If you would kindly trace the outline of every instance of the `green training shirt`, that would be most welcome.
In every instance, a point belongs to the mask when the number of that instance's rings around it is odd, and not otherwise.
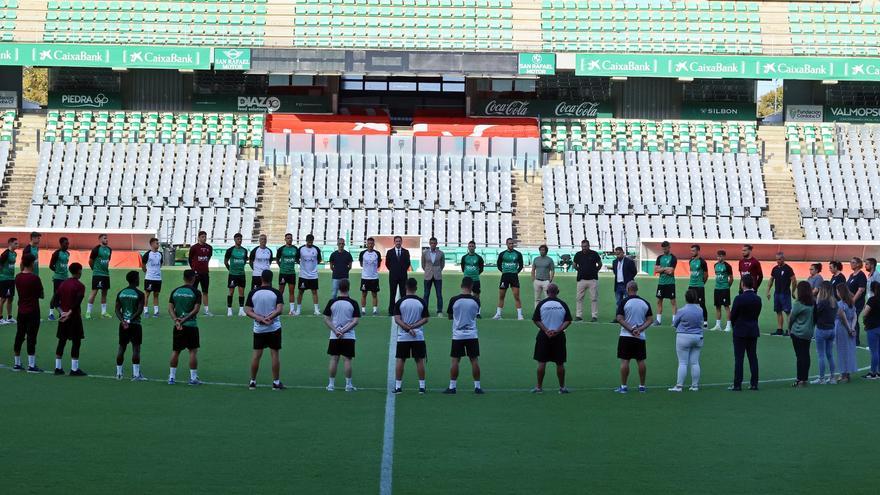
[[[249,254],[248,250],[243,247],[231,246],[227,251],[225,255],[225,259],[229,266],[229,275],[236,276],[243,276],[245,273],[245,267],[247,263]]]
[[[693,258],[689,260],[690,275],[689,282],[689,287],[694,287],[701,288],[705,286],[705,283],[703,277],[708,270],[707,264],[701,256],[697,258]]]
[[[15,279],[15,268],[17,257],[17,252],[6,249],[0,257],[3,262],[0,265],[0,281],[11,281]]]
[[[33,272],[35,275],[39,275],[39,248],[28,244],[24,248],[21,255],[32,254],[35,259],[33,268]]]
[[[120,306],[123,319],[132,324],[141,324],[141,319],[142,309],[145,303],[145,294],[136,287],[126,287],[119,292],[117,296],[117,302]]]
[[[671,252],[670,254],[660,255],[656,261],[656,265],[661,268],[666,268],[675,267],[677,263],[677,258]],[[661,273],[659,276],[658,285],[675,285],[675,277],[672,275]]]
[[[109,265],[112,254],[112,250],[109,246],[98,245],[91,251],[90,259],[94,260],[92,268],[93,272],[93,276],[109,276]]]
[[[715,289],[730,289],[729,277],[732,273],[732,266],[725,261],[718,262],[714,265],[715,275]]]
[[[463,274],[465,277],[469,278],[473,281],[479,281],[479,277],[484,267],[484,259],[479,255],[475,253],[473,254],[465,254],[462,258],[461,262]]]
[[[523,258],[520,252],[516,250],[505,250],[499,255],[497,264],[500,271],[504,274],[517,274],[523,269]]]
[[[196,305],[201,302],[201,293],[193,287],[184,285],[177,288],[172,292],[169,301],[174,307],[174,312],[176,317],[182,317],[192,312]],[[181,326],[190,327],[197,327],[196,314],[185,322]]]
[[[283,245],[277,249],[276,259],[280,269],[280,274],[285,275],[295,274],[296,263],[298,255],[298,247]]]
[[[50,268],[53,272],[52,278],[55,280],[66,280],[69,276],[69,261],[70,255],[69,251],[59,250],[54,251],[52,263],[50,263]]]

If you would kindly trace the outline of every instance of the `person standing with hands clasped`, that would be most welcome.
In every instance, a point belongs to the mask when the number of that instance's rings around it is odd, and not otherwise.
[[[685,295],[686,305],[673,316],[672,326],[676,329],[676,351],[678,359],[678,368],[676,385],[667,390],[674,392],[682,392],[684,385],[684,380],[690,367],[692,383],[689,391],[698,391],[701,372],[699,361],[704,341],[703,330],[703,311],[699,304],[699,292],[692,287],[688,289]]]
[[[751,274],[747,272],[741,277],[740,286],[743,292],[736,297],[731,308],[730,319],[733,325],[734,369],[734,377],[733,384],[727,389],[733,391],[742,391],[744,357],[748,356],[750,371],[750,390],[758,391],[759,375],[759,368],[757,356],[757,342],[760,335],[760,330],[758,322],[762,306],[761,298],[755,293],[755,280]]]
[[[796,366],[797,378],[794,387],[806,387],[809,379],[810,357],[810,346],[815,327],[814,314],[814,301],[812,288],[809,282],[801,281],[796,285],[796,295],[797,299],[793,305],[789,317],[789,325],[787,333],[790,334],[796,357]]]
[[[589,290],[591,304],[591,322],[598,322],[598,273],[602,266],[601,258],[597,252],[590,249],[590,244],[588,240],[581,240],[581,250],[573,256],[573,262],[577,275],[577,289],[575,321],[583,321],[583,303],[585,295]]]
[[[421,263],[424,273],[424,294],[423,299],[425,303],[429,303],[432,287],[436,290],[437,316],[442,318],[443,314],[442,273],[445,266],[445,253],[437,247],[438,242],[435,237],[431,237],[429,241],[429,249],[422,251]]]
[[[846,284],[839,284],[836,289],[839,299],[837,306],[837,319],[835,323],[835,337],[840,375],[836,382],[840,383],[849,383],[851,379],[851,374],[857,371],[856,358],[857,312],[854,298]]]
[[[630,362],[634,358],[637,362],[640,381],[639,392],[643,393],[647,391],[645,383],[646,377],[646,342],[644,333],[651,324],[652,311],[648,302],[638,296],[638,284],[634,281],[627,283],[627,297],[617,308],[617,320],[621,327],[618,343],[617,356],[620,361],[620,367],[621,385],[613,392],[624,394],[628,392],[627,382],[630,371]]]
[[[538,305],[548,294],[547,289],[553,281],[555,273],[555,265],[553,259],[548,256],[548,245],[541,245],[539,248],[539,256],[532,260],[532,265],[531,276],[533,284],[534,296],[534,306],[536,309]]]
[[[872,281],[869,287],[872,295],[868,300],[864,309],[861,314],[868,339],[869,348],[871,357],[870,362],[870,372],[862,377],[873,380],[880,379],[880,282]]]
[[[533,322],[539,329],[536,339],[533,357],[538,362],[536,387],[531,392],[536,393],[542,393],[547,362],[555,362],[560,394],[568,394],[569,391],[565,385],[565,369],[564,364],[567,359],[566,339],[565,332],[572,320],[571,314],[566,304],[558,299],[559,289],[556,284],[550,283],[546,289],[548,297],[541,301],[536,308],[533,317]]]

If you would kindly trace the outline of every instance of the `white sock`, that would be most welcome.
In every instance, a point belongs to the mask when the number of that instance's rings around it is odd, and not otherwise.
[[[134,377],[140,376],[141,372],[140,371],[140,364],[133,364],[132,367],[133,373],[132,371]]]
[[[730,321],[728,321],[726,325],[726,328],[730,329],[732,326]]]
[[[378,312],[378,310],[377,306],[373,306],[372,310],[374,314]]]
[[[107,307],[106,303],[102,303],[101,306],[101,313],[102,315],[107,313]]]
[[[56,358],[55,361],[55,368],[58,369],[62,369],[63,364],[62,363],[62,359],[60,358]]]
[[[715,320],[715,325],[716,327],[720,327],[721,325],[721,321],[719,320]]]
[[[449,388],[452,389],[456,389],[457,387],[457,380],[450,380],[449,384]]]
[[[419,380],[419,388],[423,389],[426,388],[425,384],[425,380]]]
[[[496,308],[496,312],[495,314],[496,316],[500,316],[502,313],[502,308]]]
[[[517,308],[517,313],[518,317],[522,317],[523,315],[522,310],[520,307],[518,310]]]
[[[198,374],[197,369],[190,369],[190,378],[191,380],[195,380],[198,378]]]
[[[301,304],[297,304],[296,307],[296,312],[302,311],[301,310]]]
[[[149,310],[148,307],[145,306],[142,314],[143,316],[147,316],[149,314]]]
[[[118,375],[122,375],[123,373],[123,366],[121,365],[117,365],[116,368],[116,374]]]
[[[659,323],[662,321],[662,315],[658,314],[656,317],[655,321]]]
[[[345,378],[346,383],[346,387],[348,387],[352,386],[352,378],[347,378],[349,377]]]
[[[21,366],[22,361],[20,356],[14,356],[14,364],[17,366]]]
[[[87,313],[91,313],[93,309],[93,303],[88,303],[87,306]]]
[[[153,307],[154,311],[154,314],[157,315],[159,314],[159,307],[158,305],[154,305]]]
[[[205,314],[209,314],[209,308],[206,304],[206,306],[204,306],[204,312]]]
[[[474,381],[474,388],[481,388],[481,385],[479,380],[475,380],[477,381]]]
[[[291,312],[294,312],[295,310],[295,303],[290,303],[289,306]]]
[[[36,367],[35,360],[35,356],[33,355],[28,355],[28,363],[29,367]]]
[[[176,378],[176,374],[177,368],[175,367],[171,367],[170,370],[169,375],[169,379],[174,379]]]
[[[78,370],[79,368],[78,362],[79,363],[78,359],[71,359],[71,370],[74,371]]]
[[[276,379],[272,381],[274,385],[279,385],[281,383],[280,380],[281,379]]]
[[[320,308],[318,304],[314,304],[314,308],[315,312],[320,312]]]
[[[333,387],[335,387],[335,377],[330,377],[328,381],[328,386]]]
[[[402,380],[395,380],[395,388],[402,388]]]

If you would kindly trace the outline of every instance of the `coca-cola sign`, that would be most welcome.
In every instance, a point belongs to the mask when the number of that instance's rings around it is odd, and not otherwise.
[[[474,100],[471,107],[473,115],[485,116],[508,117],[589,118],[613,117],[610,104],[605,102],[553,100],[511,100],[494,99],[490,100]]]

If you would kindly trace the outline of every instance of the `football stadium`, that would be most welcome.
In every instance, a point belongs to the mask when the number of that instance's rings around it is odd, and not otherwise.
[[[5,405],[0,428],[0,490],[4,493],[339,493],[420,494],[443,493],[876,493],[880,374],[880,1],[474,0],[0,0],[0,385]]]

